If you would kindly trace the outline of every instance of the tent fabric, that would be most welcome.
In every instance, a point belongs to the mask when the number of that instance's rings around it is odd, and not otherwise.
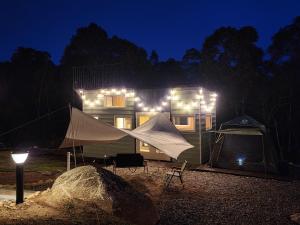
[[[238,117],[237,117],[231,120],[221,124],[221,128],[219,129],[235,128],[239,128],[243,127],[248,128],[257,128],[264,132],[266,131],[266,129],[264,125],[257,121],[253,118],[247,115],[242,116]]]
[[[260,130],[256,129],[246,128],[241,128],[239,129],[227,129],[215,131],[217,132],[215,133],[224,134],[241,135],[259,136],[263,135],[263,134]]]
[[[211,157],[210,162],[212,166],[230,169],[246,170],[250,171],[263,172],[261,171],[276,173],[277,171],[277,161],[276,152],[273,144],[267,132],[265,126],[249,116],[241,116],[224,123],[220,127],[220,129],[215,133],[219,134],[214,146]]]
[[[59,148],[64,148],[78,146],[96,144],[118,140],[122,138],[127,135],[126,133],[121,130],[114,127],[99,120],[97,120],[91,116],[84,113],[76,108],[71,108],[71,116],[69,126],[65,138]]]
[[[124,130],[125,132],[134,137],[160,150],[172,158],[177,159],[180,154],[184,151],[193,147],[194,146],[187,142],[181,134],[173,124],[167,116],[162,113],[160,113],[155,116],[137,128],[131,131],[128,130]]]

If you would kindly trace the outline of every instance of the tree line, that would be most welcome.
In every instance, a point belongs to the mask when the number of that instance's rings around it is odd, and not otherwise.
[[[187,50],[180,60],[172,58],[160,61],[158,53],[154,50],[149,54],[144,49],[129,41],[116,36],[110,37],[105,30],[95,23],[79,28],[71,38],[58,65],[53,64],[49,53],[30,48],[18,47],[9,60],[0,63],[0,102],[1,106],[0,115],[0,141],[9,146],[33,145],[53,147],[57,145],[65,132],[67,124],[68,110],[67,105],[71,103],[80,107],[80,103],[74,94],[73,85],[73,67],[84,67],[88,68],[101,67],[106,76],[111,77],[111,86],[126,86],[143,88],[164,87],[170,87],[178,85],[199,85],[215,91],[219,94],[217,109],[217,122],[223,122],[236,116],[246,114],[254,117],[266,125],[271,133],[279,153],[283,159],[296,161],[300,159],[299,141],[300,135],[298,128],[300,116],[298,98],[299,94],[300,50],[300,17],[296,17],[291,23],[280,29],[273,35],[271,43],[265,51],[256,45],[259,38],[255,27],[245,26],[240,28],[228,27],[222,27],[216,30],[206,38],[202,46],[198,46]],[[52,114],[39,121],[23,127],[7,134],[4,132],[55,110],[61,107],[63,108],[60,113]]]

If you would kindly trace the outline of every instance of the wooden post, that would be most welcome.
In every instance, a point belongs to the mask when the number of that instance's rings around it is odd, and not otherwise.
[[[71,155],[70,152],[67,152],[67,171],[71,170],[70,169],[70,159]]]

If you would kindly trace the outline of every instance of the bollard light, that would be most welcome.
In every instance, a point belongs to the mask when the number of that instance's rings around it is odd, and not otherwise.
[[[20,152],[12,152],[11,154],[12,158],[16,164],[16,204],[18,204],[23,203],[24,199],[24,162],[25,162],[27,158],[29,153],[27,152],[22,152],[18,151]]]

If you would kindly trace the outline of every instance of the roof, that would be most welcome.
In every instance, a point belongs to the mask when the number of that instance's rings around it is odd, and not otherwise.
[[[224,134],[239,135],[243,135],[256,136],[260,136],[264,134],[258,129],[246,128],[240,128],[238,129],[227,129],[216,131],[216,133]]]
[[[237,117],[231,120],[221,124],[220,130],[228,129],[232,128],[256,128],[262,131],[263,132],[265,132],[266,129],[264,125],[253,118],[247,115],[242,115],[244,116]]]

